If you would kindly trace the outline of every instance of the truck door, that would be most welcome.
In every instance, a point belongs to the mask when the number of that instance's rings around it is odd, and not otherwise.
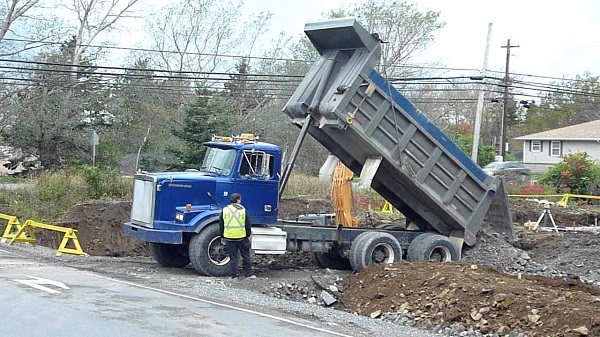
[[[274,169],[274,155],[261,151],[244,150],[242,154],[237,177],[235,179],[234,190],[242,195],[242,203],[247,210],[253,223],[262,224],[269,224],[277,222],[278,192],[278,178]]]

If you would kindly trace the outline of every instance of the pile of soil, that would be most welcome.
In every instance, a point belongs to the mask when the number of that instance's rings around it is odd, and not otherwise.
[[[122,224],[130,219],[131,202],[118,201],[110,202],[98,201],[77,204],[70,209],[63,218],[52,224],[77,230],[76,235],[82,249],[86,254],[97,256],[136,256],[148,254],[144,242],[126,237],[122,233]],[[51,231],[38,231],[36,234],[41,245],[58,249],[64,234]]]
[[[497,333],[502,336],[512,331],[521,331],[531,336],[600,336],[600,289],[585,284],[575,277],[558,279],[535,276],[513,276],[484,265],[460,263],[401,262],[391,265],[371,265],[360,273],[348,276],[343,293],[343,301],[350,311],[378,318],[383,313],[390,312],[405,316],[412,321],[428,320],[441,324],[459,323],[464,328],[475,328],[484,333]]]

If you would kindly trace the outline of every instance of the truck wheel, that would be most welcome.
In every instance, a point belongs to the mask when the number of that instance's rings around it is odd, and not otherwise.
[[[322,268],[326,268],[340,270],[349,270],[352,268],[349,260],[340,255],[340,252],[337,250],[333,250],[326,253],[313,253],[313,262]]]
[[[166,267],[181,268],[185,267],[190,263],[190,259],[186,247],[182,245],[167,244],[155,243],[149,243],[149,249],[152,256],[159,264]]]
[[[390,234],[382,232],[367,232],[365,236],[356,243],[355,253],[350,255],[354,261],[352,264],[355,271],[359,271],[365,268],[372,263],[392,263],[400,261],[402,258],[402,249],[400,244],[397,239]]]
[[[209,276],[225,276],[230,274],[231,270],[229,265],[230,259],[226,251],[225,246],[221,244],[218,226],[215,224],[206,226],[200,233],[194,235],[190,241],[189,248],[189,254],[191,263],[195,270],[201,274]]]
[[[364,232],[360,234],[352,241],[349,257],[350,262],[352,269],[352,270],[356,272],[360,270],[361,269],[358,269],[357,261],[359,260],[359,256],[358,258],[360,247],[362,246],[361,241],[362,241],[372,233],[370,232]]]
[[[432,260],[442,262],[458,261],[458,251],[455,245],[450,240],[448,237],[442,235],[430,233],[423,233],[425,234],[418,235],[409,245],[407,256],[409,261],[413,261]]]

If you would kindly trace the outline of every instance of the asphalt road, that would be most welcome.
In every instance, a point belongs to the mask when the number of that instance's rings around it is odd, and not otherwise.
[[[0,324],[2,335],[15,337],[38,336],[59,336],[63,337],[78,336],[100,337],[115,336],[141,337],[156,336],[348,336],[344,333],[331,330],[317,322],[311,322],[304,319],[281,317],[214,301],[127,281],[106,277],[99,274],[62,266],[51,265],[16,254],[0,246]]]

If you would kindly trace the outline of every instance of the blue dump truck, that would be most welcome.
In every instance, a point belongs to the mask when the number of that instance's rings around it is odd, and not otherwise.
[[[389,263],[407,259],[412,261],[435,259],[442,262],[459,260],[463,244],[475,245],[477,234],[484,223],[489,223],[498,231],[513,237],[512,224],[506,192],[501,180],[487,174],[422,113],[375,70],[380,59],[380,39],[367,31],[354,19],[338,19],[306,24],[305,33],[321,55],[282,110],[301,131],[287,163],[283,163],[281,150],[278,146],[259,141],[253,134],[243,134],[237,137],[215,137],[205,144],[207,151],[201,167],[183,172],[145,173],[135,175],[131,220],[124,224],[124,235],[148,242],[151,254],[159,264],[170,267],[184,267],[190,264],[202,275],[223,276],[229,272],[229,258],[219,239],[218,220],[222,207],[228,204],[231,193],[240,192],[252,223],[252,248],[256,254],[280,254],[297,251],[313,252],[317,263],[324,267],[362,269],[371,263]],[[406,216],[410,223],[409,229],[352,228],[336,225],[335,220],[322,215],[307,216],[291,220],[278,220],[278,206],[301,145],[308,133],[361,178],[361,184],[372,188]]]

